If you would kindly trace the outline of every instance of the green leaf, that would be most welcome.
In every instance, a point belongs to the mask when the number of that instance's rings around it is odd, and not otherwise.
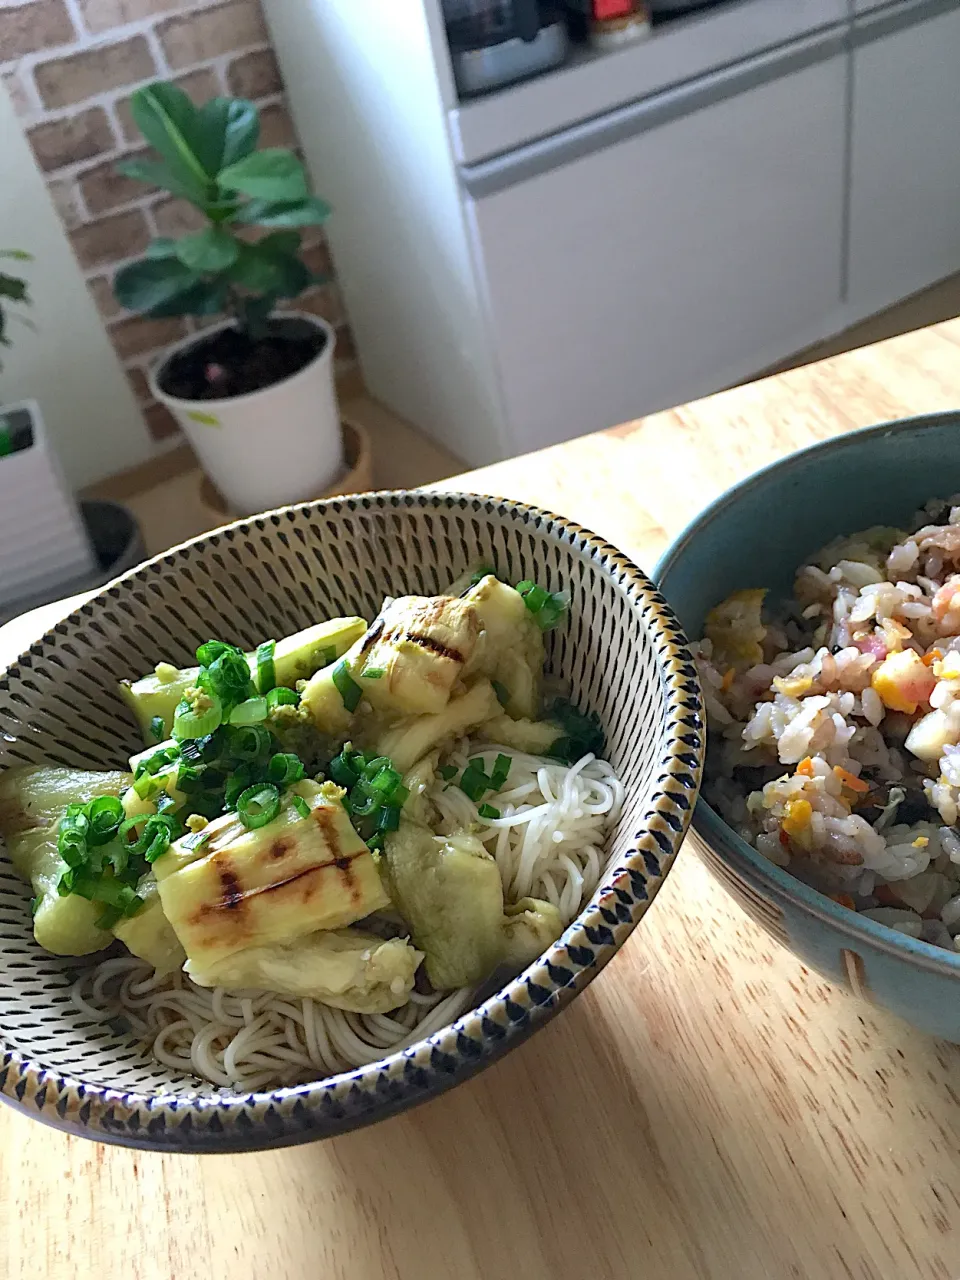
[[[222,189],[229,191],[237,191],[249,196],[277,202],[297,202],[307,200],[308,188],[302,164],[292,152],[283,148],[268,148],[254,153],[226,168],[219,175],[219,183]]]
[[[177,243],[174,239],[167,237],[158,237],[149,244],[145,252],[146,258],[157,259],[165,259],[177,256]]]
[[[166,162],[143,157],[119,161],[115,170],[124,176],[132,178],[166,190],[195,204],[198,204],[198,188],[194,182],[180,180],[173,170]],[[200,192],[200,202],[204,197]]]
[[[12,259],[19,261],[33,261],[33,255],[25,250],[17,249],[5,249],[0,251],[0,258]]]
[[[175,180],[192,193],[187,197],[202,207],[207,198],[213,194],[210,178],[195,151],[197,143],[204,146],[202,127],[197,109],[186,94],[176,86],[165,82],[158,82],[136,91],[131,98],[131,109],[134,120],[144,137],[166,162]]]
[[[29,302],[28,295],[28,286],[23,280],[0,272],[0,297],[4,297],[17,302]]]
[[[319,225],[326,221],[331,212],[330,206],[318,197],[310,196],[305,200],[290,202],[277,202],[259,199],[251,200],[241,208],[237,216],[237,220],[244,223],[264,226],[291,227]]]
[[[166,304],[160,304],[151,309],[150,315],[158,318],[180,315],[208,316],[218,314],[226,310],[228,297],[229,285],[225,279],[220,278],[211,281],[201,280],[183,293],[175,296]]]
[[[146,258],[119,269],[114,280],[114,292],[118,301],[129,310],[156,313],[157,308],[168,307],[195,287],[198,281],[197,275],[176,258]],[[167,310],[164,314],[185,314],[180,310]]]
[[[198,157],[210,177],[216,177],[220,170],[245,158],[256,149],[260,128],[259,112],[253,103],[244,99],[217,97],[210,100],[201,107],[198,114],[199,128],[199,141],[194,143]]]
[[[204,273],[218,273],[233,265],[239,254],[239,244],[230,233],[218,227],[210,226],[198,232],[184,236],[176,244],[176,255],[180,262],[195,272]]]
[[[271,250],[270,246],[262,243],[255,245],[243,245],[237,260],[227,273],[231,281],[255,293],[271,294],[275,297],[294,297],[304,290],[313,280],[308,268],[295,256]]]
[[[301,236],[299,231],[293,230],[277,230],[259,240],[256,244],[258,251],[264,254],[286,256],[298,254],[300,248]]]

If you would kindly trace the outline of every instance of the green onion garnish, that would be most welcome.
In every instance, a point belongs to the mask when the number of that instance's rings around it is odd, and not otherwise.
[[[166,735],[165,723],[163,717],[158,715],[153,717],[150,722],[150,730],[153,737],[158,741],[162,741]]]
[[[228,744],[229,755],[245,763],[265,758],[272,751],[273,739],[269,731],[261,724],[231,727]]]
[[[361,699],[362,693],[361,687],[352,677],[346,662],[341,660],[334,668],[332,675],[334,684],[341,696],[345,708],[349,713],[355,711]]]
[[[242,727],[260,723],[267,718],[268,706],[266,696],[256,696],[247,699],[235,706],[229,715],[229,724]]]
[[[391,804],[382,806],[377,821],[377,830],[380,832],[394,831],[398,829],[400,820],[400,807]]]
[[[503,753],[499,753],[496,758],[493,769],[490,776],[490,784],[493,791],[500,791],[508,779],[510,769],[512,762],[511,757]]]
[[[388,765],[383,765],[370,781],[371,788],[388,796],[402,783],[402,775],[397,771]]]
[[[43,899],[42,895],[39,894],[31,899],[31,915],[36,916],[42,904]]]
[[[330,778],[338,785],[348,790],[357,784],[359,774],[348,755],[348,749],[344,748],[342,752],[331,760],[328,770]]]
[[[280,705],[296,705],[300,700],[299,694],[288,688],[279,686],[270,690],[266,695],[268,710],[271,710]]]
[[[237,812],[242,825],[251,830],[263,827],[277,816],[281,808],[280,794],[276,786],[268,783],[262,783],[251,786],[241,794],[237,802]]]
[[[302,818],[306,818],[310,816],[311,811],[310,807],[304,798],[298,795],[293,795],[291,802],[292,806],[297,813]]]
[[[391,767],[391,762],[389,758],[385,756],[378,756],[367,759],[362,768],[362,776],[366,779],[372,781],[382,769]]]
[[[96,927],[102,930],[110,930],[123,916],[123,912],[118,906],[109,906],[104,909],[102,913],[98,916],[95,922]]]
[[[451,765],[442,766],[438,771],[440,776],[445,781],[450,781],[455,777],[458,771],[456,767]]]
[[[362,673],[362,678],[369,680],[377,680],[383,677],[385,673],[385,669],[381,667],[370,667],[364,669]]]
[[[479,761],[471,761],[465,770],[458,785],[463,792],[475,803],[480,800],[486,791],[490,789],[490,780],[485,773]]]
[[[265,694],[276,686],[276,675],[274,657],[276,642],[271,639],[259,645],[256,652],[257,686],[260,693]]]
[[[204,828],[199,831],[194,832],[182,838],[180,842],[182,848],[192,851],[194,851],[200,847],[210,839],[210,833]]]
[[[518,583],[516,589],[524,599],[526,607],[534,616],[542,630],[549,630],[556,626],[567,611],[568,605],[566,597],[561,593],[551,593],[529,580]]]
[[[210,640],[199,647],[196,652],[197,661],[203,667],[208,667],[222,654],[230,651],[232,647],[224,642],[216,640]]]
[[[304,765],[297,755],[292,753],[277,753],[272,756],[269,763],[267,773],[270,782],[280,787],[288,786],[302,779],[305,775]]]
[[[194,739],[203,737],[217,729],[223,720],[223,706],[220,698],[215,693],[207,692],[197,697],[206,703],[202,710],[196,710],[191,702],[185,698],[181,700],[176,709],[173,728],[173,737],[180,739]]]
[[[485,802],[478,807],[478,815],[484,819],[500,819],[501,813],[499,809]]]
[[[91,801],[87,807],[88,828],[86,838],[89,846],[103,845],[113,840],[124,817],[124,810],[119,798],[112,796],[102,796]]]

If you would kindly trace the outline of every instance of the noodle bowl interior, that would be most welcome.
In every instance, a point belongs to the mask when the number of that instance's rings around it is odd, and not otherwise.
[[[451,585],[446,596],[386,599],[376,619],[334,618],[246,653],[216,639],[200,646],[194,668],[165,664],[121,688],[147,744],[124,771],[93,772],[46,766],[11,769],[0,780],[0,830],[15,868],[32,884],[35,940],[54,954],[80,957],[72,999],[92,1021],[118,1020],[162,1063],[225,1091],[261,1089],[310,1080],[380,1059],[442,1028],[477,1001],[479,990],[521,971],[555,941],[596,891],[604,866],[606,844],[623,804],[623,788],[604,756],[600,726],[565,699],[543,697],[544,633],[564,619],[568,601],[530,582],[509,585],[484,568]]]

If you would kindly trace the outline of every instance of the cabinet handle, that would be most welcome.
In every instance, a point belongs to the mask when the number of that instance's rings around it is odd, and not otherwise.
[[[866,15],[854,21],[851,39],[853,48],[859,48],[960,8],[957,0],[902,0],[899,5],[875,15]]]
[[[817,64],[846,51],[848,34],[842,29],[808,39],[781,50],[759,56],[740,65],[707,75],[674,89],[663,91],[488,160],[459,168],[461,184],[471,197],[480,199],[576,161],[602,149],[673,122],[712,105]]]

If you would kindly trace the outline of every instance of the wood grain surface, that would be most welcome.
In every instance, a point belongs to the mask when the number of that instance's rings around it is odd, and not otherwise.
[[[560,1018],[484,1075],[416,1111],[334,1141],[262,1156],[178,1157],[129,1152],[59,1135],[4,1108],[0,1116],[0,1277],[214,1280],[225,1276],[271,1280],[460,1280],[662,1280],[960,1280],[960,1048],[929,1040],[816,976],[752,925],[686,849],[641,927],[607,971]],[[960,404],[960,322],[951,322],[459,478],[447,485],[529,500],[576,518],[650,566],[666,540],[730,481],[792,449],[847,428]],[[22,647],[30,622],[0,629],[0,663]]]

